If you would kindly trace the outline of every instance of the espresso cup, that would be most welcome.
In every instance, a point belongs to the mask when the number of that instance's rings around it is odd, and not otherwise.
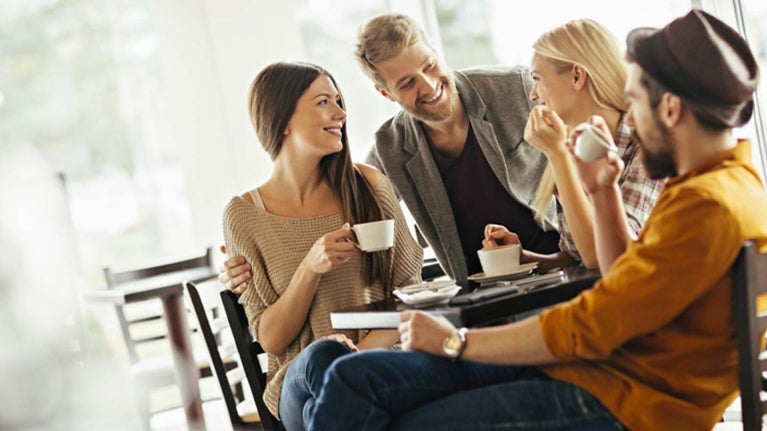
[[[394,243],[394,219],[388,219],[379,221],[356,224],[350,228],[355,234],[357,241],[355,244],[361,250],[367,252],[372,252],[384,250],[391,248]]]
[[[616,151],[617,149],[605,135],[602,130],[589,124],[584,124],[582,132],[576,140],[574,151],[576,157],[585,162],[593,162],[606,156],[609,151]]]
[[[520,265],[521,246],[517,244],[512,244],[493,249],[480,249],[477,252],[484,274],[488,276],[497,275],[501,275],[510,273],[517,269]]]

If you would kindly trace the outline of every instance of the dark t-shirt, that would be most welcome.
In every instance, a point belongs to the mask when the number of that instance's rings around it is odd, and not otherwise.
[[[440,155],[430,146],[432,154],[441,176],[451,204],[469,275],[481,272],[481,267],[476,251],[481,248],[485,225],[491,223],[503,225],[518,235],[522,245],[526,250],[545,254],[558,252],[559,234],[555,231],[545,231],[535,222],[533,212],[510,196],[493,172],[482,152],[470,126],[463,152],[456,158],[450,159]]]

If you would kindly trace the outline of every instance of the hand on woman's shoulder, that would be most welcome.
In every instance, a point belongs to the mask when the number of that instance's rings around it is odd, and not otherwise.
[[[355,165],[370,184],[374,187],[378,185],[385,177],[383,173],[373,166],[361,163],[356,163]]]

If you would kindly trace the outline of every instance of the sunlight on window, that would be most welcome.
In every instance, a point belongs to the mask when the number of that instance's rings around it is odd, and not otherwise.
[[[373,134],[380,124],[398,110],[396,105],[388,101],[375,91],[374,86],[361,71],[354,57],[354,44],[359,27],[370,18],[380,14],[390,12],[386,1],[369,1],[306,0],[298,2],[297,15],[306,52],[306,60],[317,64],[329,70],[337,81],[345,98],[348,117],[347,127],[349,134],[352,156],[355,161],[363,161],[373,142]]]
[[[757,57],[761,71],[761,82],[757,91],[757,96],[759,100],[758,110],[755,114],[761,115],[761,139],[767,139],[767,91],[764,77],[767,72],[767,2],[760,0],[743,0],[744,19],[747,30],[747,36],[753,51]],[[764,147],[767,143],[762,141],[762,147],[758,147],[754,142],[754,161],[758,166],[763,179],[767,177],[767,148]],[[749,136],[753,136],[756,134],[755,125],[751,124]],[[761,164],[757,163],[761,160]]]
[[[169,140],[158,97],[163,88],[159,75],[158,47],[148,2],[123,0],[55,1],[18,2],[4,14],[0,36],[4,54],[0,62],[0,84],[3,96],[0,106],[0,145],[33,145],[39,149],[53,168],[62,173],[66,182],[70,208],[87,279],[91,286],[103,285],[101,268],[108,265],[136,265],[188,251],[191,234],[191,219],[184,189],[184,179],[177,162],[177,146]]]

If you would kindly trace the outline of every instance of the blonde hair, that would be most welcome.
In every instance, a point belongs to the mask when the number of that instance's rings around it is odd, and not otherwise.
[[[423,30],[412,18],[403,14],[385,14],[372,19],[361,28],[358,35],[355,54],[358,62],[365,74],[376,83],[385,87],[384,83],[377,71],[375,64],[388,60],[399,54],[402,50],[418,43],[423,42],[433,49],[430,41]]]
[[[617,40],[604,26],[591,19],[579,19],[570,21],[541,35],[532,46],[536,54],[552,62],[559,72],[570,70],[573,65],[578,65],[586,71],[588,90],[593,100],[601,107],[626,112],[629,104],[624,95],[624,86],[627,79],[626,65]],[[555,189],[555,183],[551,166],[547,165],[536,193],[534,204],[538,221],[542,222]]]

